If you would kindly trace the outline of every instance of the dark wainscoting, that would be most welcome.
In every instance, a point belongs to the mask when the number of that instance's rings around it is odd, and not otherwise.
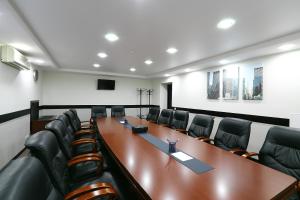
[[[235,113],[225,112],[206,110],[196,109],[177,107],[172,107],[173,109],[176,108],[177,110],[181,110],[188,111],[191,113],[199,114],[203,114],[215,116],[220,117],[228,117],[239,118],[249,120],[255,122],[270,124],[284,126],[289,126],[290,120],[285,118],[280,118],[264,116],[254,115],[245,114]]]

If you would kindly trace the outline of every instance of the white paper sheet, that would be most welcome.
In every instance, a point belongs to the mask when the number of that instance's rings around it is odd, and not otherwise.
[[[193,158],[186,154],[182,152],[178,152],[170,154],[172,155],[178,159],[182,161],[185,161],[193,159]]]

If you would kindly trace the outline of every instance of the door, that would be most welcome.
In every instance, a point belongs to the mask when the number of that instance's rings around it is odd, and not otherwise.
[[[167,107],[168,109],[172,109],[172,83],[168,84],[167,85]]]

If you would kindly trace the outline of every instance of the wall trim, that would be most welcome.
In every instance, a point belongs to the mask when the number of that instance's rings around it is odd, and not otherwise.
[[[23,109],[25,110],[21,110],[13,112],[0,115],[0,124],[14,119],[25,116],[29,114],[30,114],[30,109]]]
[[[82,109],[89,109],[93,107],[94,106],[106,106],[106,108],[110,108],[116,105],[45,105],[38,107],[41,109],[39,110],[48,109],[69,109],[73,108]],[[126,108],[143,108],[156,107],[160,107],[157,105],[122,105]]]
[[[275,125],[286,126],[288,127],[290,122],[289,123],[290,120],[286,118],[281,118],[265,116],[254,115],[237,113],[223,112],[219,111],[205,110],[188,108],[176,107],[171,107],[174,109],[187,111],[191,113],[200,114],[205,114],[220,117],[230,117],[244,119],[249,120],[253,122],[257,122],[262,123]]]

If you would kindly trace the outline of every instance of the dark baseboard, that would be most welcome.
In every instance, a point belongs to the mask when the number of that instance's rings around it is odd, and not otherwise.
[[[182,110],[187,111],[191,113],[199,114],[203,114],[215,116],[220,117],[230,117],[244,119],[254,122],[256,122],[268,124],[284,126],[289,126],[290,120],[286,118],[281,118],[265,116],[253,115],[236,113],[224,112],[208,110],[195,109],[178,107],[173,107],[173,109],[175,108],[178,110]]]

